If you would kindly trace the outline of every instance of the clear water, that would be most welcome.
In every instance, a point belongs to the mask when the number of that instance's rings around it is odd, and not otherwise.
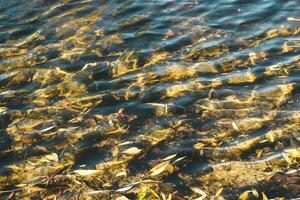
[[[261,199],[264,195],[270,198],[280,197],[293,198],[300,197],[299,150],[300,108],[299,100],[300,38],[300,0],[271,0],[257,1],[235,0],[221,1],[195,0],[191,1],[171,0],[113,0],[109,1],[103,0],[0,0],[0,180],[0,198],[33,199],[116,199],[119,195],[131,199],[194,199],[200,197],[223,199],[236,199],[240,196]]]

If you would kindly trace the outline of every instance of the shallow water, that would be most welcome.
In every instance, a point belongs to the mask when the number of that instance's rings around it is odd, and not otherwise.
[[[0,198],[33,199],[108,199],[126,198],[131,199],[193,199],[197,198],[228,199],[255,199],[282,197],[288,199],[300,197],[299,147],[300,137],[300,105],[299,101],[300,47],[300,2],[296,0],[280,0],[248,1],[244,0],[214,1],[153,0],[149,1],[131,0],[122,1],[114,0],[31,0],[0,0]]]

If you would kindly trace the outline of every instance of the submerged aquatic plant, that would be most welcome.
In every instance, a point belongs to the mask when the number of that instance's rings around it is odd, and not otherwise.
[[[112,199],[117,200],[136,199],[140,200],[229,199],[286,199],[300,197],[300,175],[299,171],[300,149],[300,125],[298,73],[300,65],[298,37],[300,33],[297,15],[300,7],[299,2],[263,2],[260,9],[257,4],[250,2],[238,3],[186,1],[85,1],[63,0],[47,2],[38,0],[30,2],[0,2],[1,19],[0,49],[0,199]]]

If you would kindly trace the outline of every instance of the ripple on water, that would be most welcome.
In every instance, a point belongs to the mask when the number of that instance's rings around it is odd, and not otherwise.
[[[55,198],[68,199],[77,197],[83,199],[120,199],[123,195],[130,199],[175,199],[214,198],[227,199],[248,198],[277,197],[294,198],[299,197],[300,122],[299,99],[299,72],[300,32],[299,21],[300,5],[298,0],[248,1],[235,0],[227,1],[206,1],[156,0],[144,2],[136,0],[121,1],[67,0],[0,1],[0,161],[0,194],[8,198]]]

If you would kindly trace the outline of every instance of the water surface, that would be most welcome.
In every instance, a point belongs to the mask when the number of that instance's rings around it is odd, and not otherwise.
[[[84,0],[0,0],[0,197],[22,199],[116,199],[125,196],[129,199],[201,199],[205,198],[220,199],[255,199],[282,197],[288,199],[300,197],[299,150],[300,110],[299,98],[300,56],[300,2],[296,0],[227,0],[192,0],[188,1],[180,0]]]

